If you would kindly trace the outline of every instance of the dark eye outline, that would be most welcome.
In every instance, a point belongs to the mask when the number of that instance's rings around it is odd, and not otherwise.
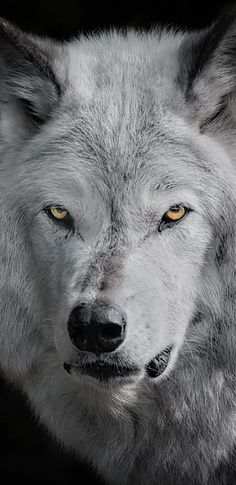
[[[64,229],[75,232],[74,223],[74,221],[72,217],[66,208],[60,206],[55,205],[55,206],[44,207],[44,211],[49,218],[56,224]],[[67,214],[63,219],[58,219],[54,216],[53,215],[51,211],[52,208],[61,209],[59,210],[64,210],[68,213]]]
[[[175,206],[171,206],[165,213],[162,218],[158,227],[158,232],[160,232],[165,228],[169,227],[169,228],[181,222],[188,214],[188,213],[192,211],[193,210],[187,207],[183,204],[176,204]],[[182,206],[185,210],[185,214],[179,219],[175,221],[171,219],[167,216],[167,213],[171,210],[178,208]]]

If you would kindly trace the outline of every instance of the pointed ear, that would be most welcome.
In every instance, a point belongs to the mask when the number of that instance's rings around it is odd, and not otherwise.
[[[224,124],[229,123],[229,116],[232,115],[232,101],[236,92],[236,8],[231,8],[222,13],[216,22],[210,27],[200,32],[191,34],[186,36],[180,49],[180,73],[179,80],[187,101],[193,108],[193,117],[198,120],[201,130],[218,128]]]
[[[61,87],[54,73],[45,50],[40,46],[40,42],[34,42],[33,38],[24,33],[16,27],[1,19],[0,20],[0,137],[2,141],[9,141],[16,137],[29,135],[33,131],[49,117],[53,109],[58,102],[61,92]]]

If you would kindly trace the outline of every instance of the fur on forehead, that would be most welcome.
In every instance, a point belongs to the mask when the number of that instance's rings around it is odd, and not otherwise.
[[[33,211],[47,201],[62,203],[66,206],[74,206],[76,214],[80,205],[86,204],[93,195],[100,193],[101,200],[109,205],[111,198],[119,203],[132,203],[133,208],[142,207],[143,197],[153,206],[155,198],[160,202],[165,200],[165,194],[175,193],[180,197],[188,189],[190,202],[197,199],[202,213],[210,219],[220,217],[228,213],[227,204],[233,201],[232,172],[225,164],[223,170],[220,165],[224,152],[219,145],[207,140],[207,151],[205,144],[196,143],[195,139],[185,135],[185,140],[179,141],[172,139],[166,134],[166,143],[163,144],[163,138],[156,139],[149,148],[149,156],[138,158],[134,155],[125,161],[121,158],[110,159],[105,147],[100,143],[98,150],[94,142],[94,153],[88,153],[80,142],[79,135],[72,140],[65,127],[65,137],[68,143],[63,143],[61,136],[63,130],[59,129],[60,135],[56,144],[54,135],[50,140],[50,131],[46,132],[46,126],[41,135],[34,139],[29,152],[29,144],[27,150],[27,159],[24,150],[19,157],[19,164],[16,171],[12,175],[13,184],[8,187],[9,199],[13,198],[10,190],[14,189],[15,199],[20,206],[26,207],[31,203],[27,210]],[[30,184],[25,183],[30,179]]]
[[[0,124],[1,139],[10,132],[11,124],[20,139],[17,145],[17,158],[27,160],[15,176],[25,178],[24,167],[35,172],[35,176],[43,181],[44,167],[50,166],[56,181],[60,184],[66,179],[67,170],[79,176],[82,171],[90,180],[102,171],[104,183],[115,185],[117,181],[127,182],[129,178],[145,180],[144,164],[149,164],[149,173],[153,175],[164,162],[166,157],[173,160],[173,174],[180,183],[189,174],[189,184],[197,164],[201,179],[207,188],[209,183],[217,185],[212,173],[220,180],[221,174],[216,160],[216,167],[210,166],[211,157],[197,157],[191,165],[191,151],[195,145],[195,135],[199,137],[199,127],[205,125],[210,136],[212,124],[215,132],[220,124],[220,132],[233,130],[228,99],[234,87],[234,23],[235,13],[231,12],[226,23],[222,18],[211,27],[198,34],[176,33],[171,30],[157,30],[149,34],[142,34],[131,31],[126,34],[114,32],[76,40],[62,45],[46,40],[42,41],[31,36],[27,45],[27,35],[2,21],[0,32],[5,45],[2,51],[3,87],[9,110]],[[29,116],[33,113],[40,122],[40,126],[30,134]],[[178,152],[182,153],[183,163],[177,164]],[[37,98],[29,86],[37,85]],[[49,107],[40,101],[46,99],[50,100]],[[209,44],[212,34],[217,42]],[[219,65],[221,82],[217,83]],[[22,97],[26,110],[22,112]],[[211,95],[207,104],[207,90]],[[184,149],[180,139],[186,141]],[[222,182],[222,192],[227,189]],[[201,85],[205,101],[201,97]],[[210,138],[205,144],[210,147]],[[50,169],[46,176],[50,180]],[[225,74],[227,83],[222,81]],[[50,96],[45,96],[46,89]],[[189,142],[190,149],[186,151]]]
[[[200,127],[204,123],[211,121],[227,103],[226,97],[230,96],[235,86],[234,59],[235,40],[234,35],[235,11],[230,11],[209,28],[197,34],[176,32],[170,29],[159,29],[147,34],[130,30],[125,34],[114,31],[76,40],[62,44],[29,36],[5,21],[0,22],[0,34],[2,42],[1,59],[4,97],[24,101],[24,107],[40,121],[48,120],[48,115],[58,114],[57,108],[64,100],[64,107],[71,109],[73,105],[93,105],[100,113],[106,111],[107,116],[116,126],[116,130],[132,120],[132,113],[141,118],[148,114],[153,123],[153,111],[157,110],[161,118],[167,111],[189,119],[190,114],[199,120]],[[142,97],[146,108],[138,111],[135,105],[139,102]],[[132,122],[129,127],[132,133]],[[33,92],[32,85],[37,88]]]

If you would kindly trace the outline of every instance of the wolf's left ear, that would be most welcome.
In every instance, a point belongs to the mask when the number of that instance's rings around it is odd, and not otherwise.
[[[192,33],[186,36],[183,41],[180,50],[180,66],[179,81],[187,102],[193,107],[193,116],[199,123],[201,131],[202,130],[221,124],[229,118],[233,99],[236,93],[236,8],[226,10],[211,27],[197,33]]]
[[[46,120],[50,115],[60,96],[61,88],[50,63],[46,49],[41,48],[40,42],[34,41],[33,37],[29,36],[16,27],[4,20],[0,19],[0,138],[4,141],[5,137],[10,138],[19,136],[20,131],[24,136],[26,130],[28,133]]]

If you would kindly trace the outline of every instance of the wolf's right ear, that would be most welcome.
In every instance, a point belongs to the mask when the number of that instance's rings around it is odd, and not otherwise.
[[[45,50],[40,48],[40,43],[34,42],[33,38],[24,33],[18,28],[4,20],[0,19],[0,138],[2,142],[10,142],[29,135],[48,118],[59,99],[61,92],[61,87],[56,77]]]
[[[191,109],[193,118],[199,125],[201,131],[208,130],[215,131],[224,129],[224,125],[228,123],[229,126],[233,103],[235,108],[236,80],[236,7],[231,8],[227,8],[211,26],[199,32],[187,34],[184,38],[179,52],[180,60],[180,70],[178,79],[188,105]],[[232,116],[230,121],[233,122]]]

